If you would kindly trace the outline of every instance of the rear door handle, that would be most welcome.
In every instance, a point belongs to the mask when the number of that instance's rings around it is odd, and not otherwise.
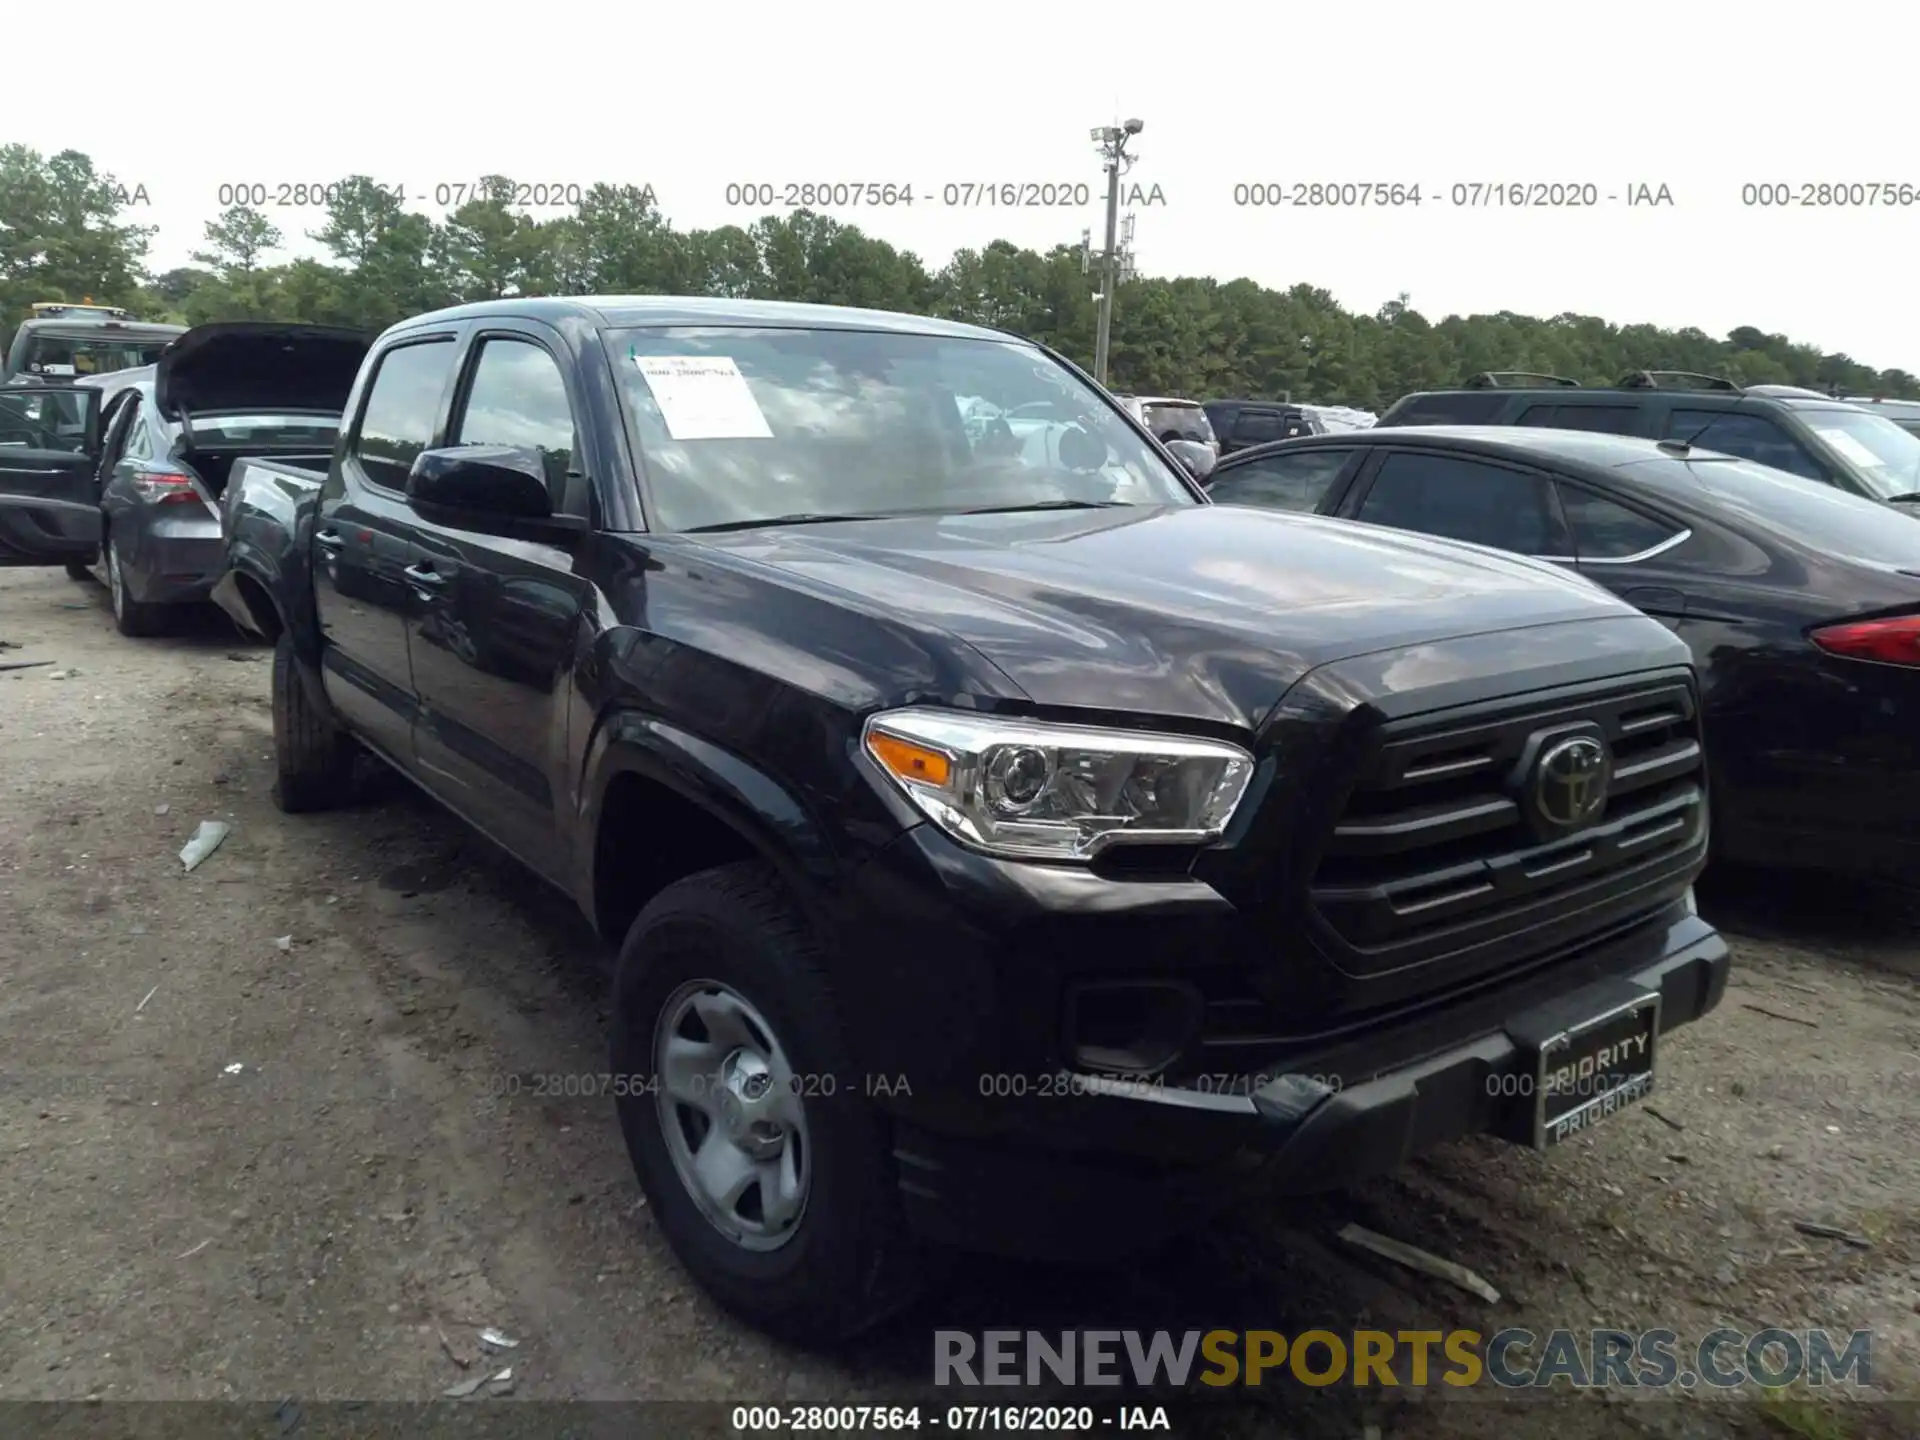
[[[445,577],[440,575],[427,565],[415,565],[405,569],[403,573],[413,584],[424,589],[438,589],[446,585]]]
[[[345,544],[344,538],[336,531],[330,530],[323,530],[316,533],[315,542],[320,548],[329,552],[338,552]]]

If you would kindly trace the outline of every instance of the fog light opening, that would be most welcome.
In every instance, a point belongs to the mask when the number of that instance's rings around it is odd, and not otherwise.
[[[1087,984],[1079,987],[1067,998],[1066,1048],[1076,1069],[1102,1073],[1141,1074],[1159,1071],[1175,1061],[1199,1033],[1205,1002],[1194,987],[1176,982],[1130,981]]]

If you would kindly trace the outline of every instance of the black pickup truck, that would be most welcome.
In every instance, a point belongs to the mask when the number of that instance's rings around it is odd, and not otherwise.
[[[1658,623],[1550,565],[1372,526],[1212,505],[1167,450],[1074,366],[1032,342],[959,323],[826,307],[677,298],[492,301],[404,321],[375,342],[351,394],[337,452],[325,470],[243,460],[227,490],[230,569],[215,594],[237,621],[272,641],[278,798],[289,812],[338,803],[362,751],[390,764],[574,898],[619,951],[607,1077],[638,1177],[676,1254],[719,1299],[767,1328],[820,1336],[852,1332],[904,1303],[932,1258],[964,1246],[1096,1258],[1203,1223],[1255,1179],[1266,1195],[1344,1185],[1467,1132],[1549,1148],[1650,1092],[1658,1037],[1719,1002],[1729,952],[1691,900],[1708,839],[1697,691],[1686,648]],[[1010,445],[964,423],[977,400],[1052,418]]]

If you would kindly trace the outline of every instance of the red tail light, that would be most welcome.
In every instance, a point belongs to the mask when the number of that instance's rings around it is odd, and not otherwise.
[[[1920,668],[1920,614],[1838,624],[1814,630],[1809,638],[1823,651],[1841,657],[1916,668]]]
[[[201,503],[201,498],[194,488],[191,477],[179,472],[146,471],[139,474],[133,481],[135,489],[143,499],[153,504],[186,503]]]

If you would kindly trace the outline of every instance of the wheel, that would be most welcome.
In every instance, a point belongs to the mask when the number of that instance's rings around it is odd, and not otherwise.
[[[283,632],[276,643],[272,674],[272,712],[276,769],[275,802],[284,813],[299,813],[331,808],[347,801],[353,792],[354,747],[329,712],[317,708],[299,673],[290,635]]]
[[[152,636],[162,631],[168,618],[166,607],[138,602],[129,597],[122,558],[110,531],[106,542],[104,563],[107,575],[113,614],[118,632],[129,637]]]
[[[97,555],[85,561],[68,561],[65,566],[65,572],[69,578],[78,581],[89,581],[93,579],[93,567],[98,561]]]
[[[616,978],[611,1063],[619,1118],[634,1169],[659,1225],[682,1264],[721,1304],[768,1332],[818,1343],[855,1334],[911,1303],[923,1279],[925,1255],[904,1233],[883,1125],[853,1072],[816,941],[766,866],[746,862],[699,873],[663,889],[637,918],[623,945]]]

